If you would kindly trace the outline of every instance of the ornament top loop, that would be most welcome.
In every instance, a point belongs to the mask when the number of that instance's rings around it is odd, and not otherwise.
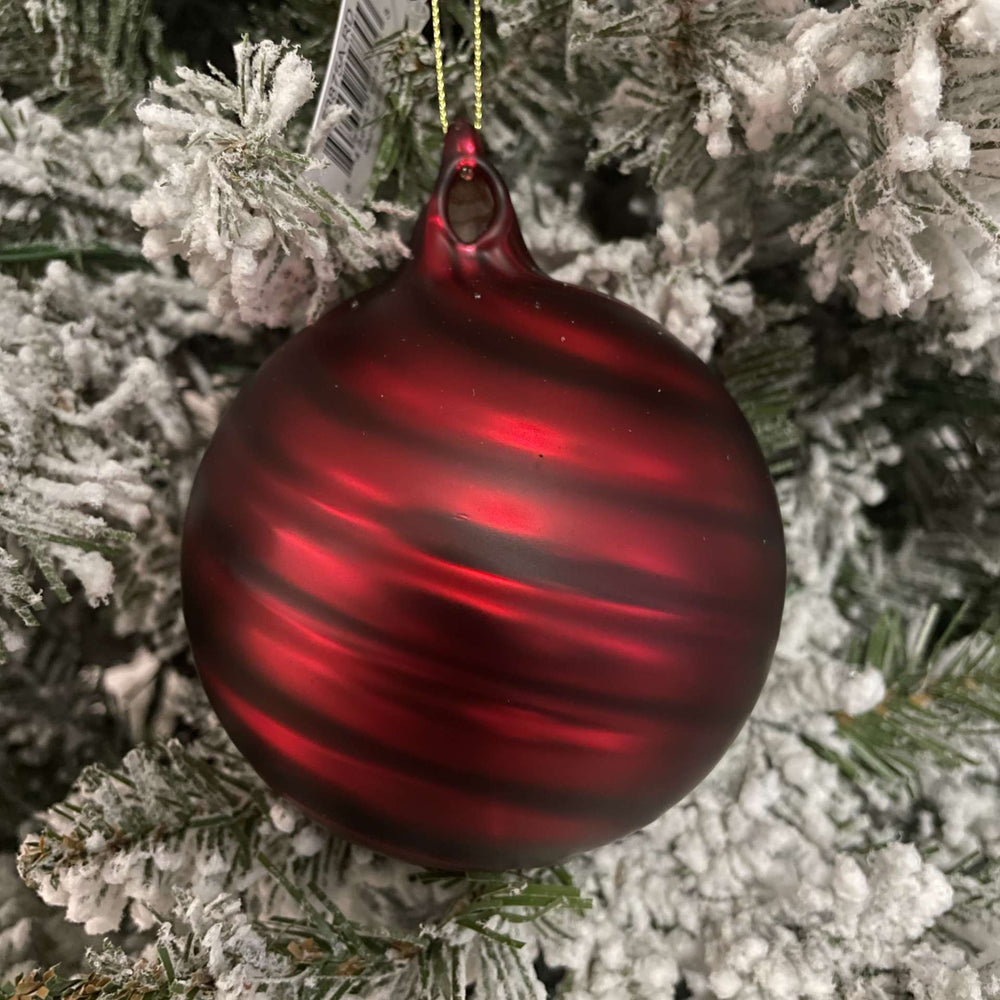
[[[460,119],[451,124],[445,138],[440,170],[429,200],[415,228],[411,244],[415,265],[426,275],[440,277],[458,274],[472,276],[487,271],[510,274],[540,273],[524,242],[507,187],[487,156],[480,133],[467,121]],[[460,185],[475,184],[480,189],[465,197]]]

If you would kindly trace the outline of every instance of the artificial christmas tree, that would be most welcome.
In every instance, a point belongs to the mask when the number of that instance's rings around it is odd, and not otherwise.
[[[775,482],[787,548],[788,580],[782,629],[770,676],[746,728],[707,780],[640,832],[549,869],[485,874],[418,869],[332,837],[278,800],[223,734],[197,683],[181,615],[179,536],[195,470],[222,413],[269,355],[329,308],[379,284],[398,266],[442,152],[432,32],[417,25],[382,41],[387,70],[378,156],[364,197],[355,204],[316,185],[308,134],[313,100],[338,12],[336,2],[293,0],[201,8],[197,29],[177,2],[9,0],[0,8],[0,569],[3,710],[0,743],[7,837],[1,859],[42,897],[10,891],[0,903],[0,996],[284,996],[656,998],[997,998],[1000,660],[995,619],[1000,571],[1000,344],[996,93],[1000,82],[1000,10],[994,0],[867,0],[818,5],[799,0],[656,0],[646,4],[483,0],[483,139],[509,185],[526,244],[547,276],[610,295],[638,309],[713,366],[751,424]],[[442,16],[443,81],[454,105],[475,105],[473,4],[452,0]]]

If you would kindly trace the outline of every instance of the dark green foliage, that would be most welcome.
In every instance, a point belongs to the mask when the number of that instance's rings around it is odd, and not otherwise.
[[[925,587],[932,578],[939,589],[943,578],[970,604],[969,616],[982,619],[1000,605],[1000,385],[978,373],[958,374],[941,361],[925,357],[909,363],[878,414],[901,446],[901,462],[883,473],[891,494],[877,516],[892,541],[910,546],[909,566],[913,589]]]
[[[181,56],[185,65],[203,67],[210,62],[230,78],[235,72],[232,49],[233,41],[246,33],[253,42],[268,38],[276,40],[285,39],[299,46],[306,57],[311,59],[321,75],[330,51],[339,8],[339,0],[295,0],[289,3],[278,0],[212,0],[211,4],[197,0],[152,0],[155,13],[164,25],[163,33],[165,46]]]
[[[35,811],[48,806],[66,794],[84,764],[100,761],[110,765],[118,762],[127,740],[99,685],[99,670],[84,671],[88,657],[97,653],[92,639],[99,636],[94,611],[78,600],[58,615],[45,615],[40,629],[30,633],[30,653],[0,667],[0,817],[0,851],[15,849],[24,825]],[[80,635],[89,637],[82,645]]]
[[[907,786],[913,782],[920,759],[930,756],[943,768],[976,762],[976,740],[995,738],[1000,729],[1000,623],[995,618],[970,631],[964,608],[944,622],[939,607],[934,606],[920,619],[907,622],[895,611],[886,611],[866,634],[855,639],[846,657],[860,667],[875,667],[885,676],[886,694],[878,707],[857,716],[838,714],[839,729],[849,746],[848,755],[809,743],[825,756],[833,759],[850,778],[872,776]]]
[[[0,88],[9,100],[28,93],[40,105],[68,120],[96,123],[111,117],[127,117],[137,98],[143,96],[147,78],[166,67],[167,60],[161,44],[161,26],[152,9],[151,0],[63,0],[30,17],[24,0],[0,0]]]

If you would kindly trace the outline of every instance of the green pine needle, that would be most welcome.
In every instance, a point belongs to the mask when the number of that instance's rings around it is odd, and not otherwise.
[[[809,739],[803,740],[821,756],[836,763],[852,781],[867,776],[911,784],[921,759],[930,756],[943,768],[975,763],[974,738],[1000,732],[1000,621],[994,618],[970,632],[966,619],[967,604],[945,623],[941,621],[941,608],[936,605],[909,627],[897,611],[884,612],[867,634],[855,640],[847,658],[860,667],[876,667],[886,678],[886,693],[878,707],[857,716],[837,713],[838,729],[849,745],[849,757]]]
[[[806,401],[805,389],[812,375],[815,351],[808,331],[800,325],[774,324],[766,337],[752,336],[735,343],[724,351],[718,362],[728,390],[740,406],[754,432],[774,477],[793,472],[799,462],[801,433],[793,418]]]

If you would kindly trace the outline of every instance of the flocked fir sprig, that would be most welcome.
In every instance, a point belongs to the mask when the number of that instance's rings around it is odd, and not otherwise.
[[[134,125],[118,125],[101,128],[67,127],[59,118],[42,110],[31,97],[9,100],[0,93],[0,270],[22,276],[28,264],[38,266],[57,256],[78,263],[141,263],[129,207],[139,193],[155,176],[144,154],[139,130]]]
[[[397,262],[407,251],[392,229],[377,228],[372,211],[349,205],[307,176],[319,162],[289,143],[287,134],[292,118],[313,95],[317,81],[311,64],[287,44],[264,41],[256,45],[245,39],[235,47],[236,75],[235,83],[216,70],[204,73],[180,67],[176,84],[156,80],[153,88],[165,101],[146,101],[137,110],[149,150],[163,171],[162,178],[136,201],[131,212],[136,222],[148,230],[142,249],[150,259],[185,258],[194,281],[209,292],[209,307],[220,317],[277,327],[313,319],[330,303],[338,277]]]
[[[142,94],[148,77],[166,64],[167,58],[162,42],[162,26],[151,4],[120,0],[4,0],[0,5],[0,88],[11,96],[30,93],[35,100],[64,120],[102,122],[129,114],[136,98]]]
[[[46,814],[46,827],[23,843],[18,860],[22,876],[49,904],[67,906],[67,916],[92,933],[117,930],[127,909],[134,924],[155,932],[156,942],[138,964],[116,948],[90,954],[84,979],[49,979],[49,989],[61,997],[103,978],[97,996],[161,996],[196,988],[214,996],[229,996],[265,983],[275,996],[355,995],[464,999],[467,983],[476,980],[511,998],[544,996],[532,974],[517,927],[529,922],[547,934],[566,934],[553,920],[566,910],[584,911],[590,905],[564,870],[498,874],[428,872],[329,837],[277,800],[218,729],[189,748],[174,741],[130,751],[120,769],[86,768],[72,794]],[[17,994],[17,984],[7,984],[0,995]]]
[[[834,123],[846,153],[843,163],[846,186],[821,212],[795,230],[796,239],[815,248],[810,281],[817,296],[825,297],[839,280],[849,280],[856,290],[858,309],[866,316],[925,309],[929,300],[948,297],[962,314],[974,315],[989,308],[1000,256],[997,206],[990,196],[996,173],[991,127],[991,108],[1000,70],[989,55],[999,37],[981,0],[957,0],[901,5],[870,0],[838,14],[815,10],[797,19],[788,39],[801,90],[789,95],[794,102],[803,102],[806,86],[816,89],[810,110]],[[780,178],[789,184],[806,178],[799,172]]]
[[[598,76],[617,80],[614,90],[602,100],[591,162],[619,159],[627,169],[648,168],[652,184],[660,190],[701,177],[707,166],[702,151],[712,158],[726,157],[736,149],[735,132],[743,149],[764,150],[778,131],[790,125],[795,113],[787,98],[784,42],[791,16],[805,8],[802,0],[737,0],[716,4],[692,3],[680,0],[633,10],[619,10],[616,5],[573,4],[566,55],[574,77]]]
[[[630,12],[586,4],[568,4],[567,63],[571,80],[618,79],[616,87],[592,107],[599,115],[590,162],[620,162],[626,170],[648,169],[653,186],[665,190],[681,182],[700,186],[712,171],[711,160],[751,154],[740,174],[744,207],[755,203],[759,183],[775,184],[778,199],[797,189],[808,191],[800,218],[787,220],[791,236],[813,252],[809,276],[814,294],[823,300],[838,286],[850,287],[863,316],[924,310],[930,301],[944,299],[953,307],[954,345],[970,350],[994,338],[998,242],[993,95],[997,94],[997,18],[991,0],[924,1],[911,4],[864,0],[837,11],[814,9],[799,0],[716,3],[663,2]],[[806,209],[818,201],[827,203],[820,212]]]
[[[191,446],[206,438],[225,392],[225,382],[198,377],[193,361],[175,366],[179,346],[219,324],[205,309],[204,295],[189,282],[144,268],[95,278],[74,270],[69,261],[52,261],[42,277],[24,287],[11,277],[0,275],[0,294],[8,321],[0,331],[0,473],[6,486],[0,497],[0,601],[7,611],[0,618],[7,647],[24,644],[12,628],[17,620],[32,625],[43,600],[39,579],[60,599],[69,599],[66,580],[75,577],[92,606],[107,602],[116,586],[125,599],[118,604],[136,629],[152,632],[179,618],[178,588],[164,568],[176,560],[178,514],[196,457]],[[126,597],[137,588],[148,596],[138,620]],[[142,537],[127,559],[121,559],[139,529]],[[143,579],[143,567],[154,571]]]
[[[45,955],[47,964],[69,969],[79,967],[87,944],[92,943],[78,926],[67,926],[61,912],[49,908],[29,889],[24,885],[17,873],[13,854],[2,852],[0,856],[0,955],[0,967],[4,970],[0,978],[10,982],[20,975],[31,977],[39,955]]]
[[[815,377],[816,351],[810,339],[804,315],[798,310],[771,304],[760,317],[728,342],[718,354],[718,365],[730,393],[740,406],[752,428],[774,478],[798,471],[803,462],[803,433],[795,418],[807,406]],[[760,336],[760,328],[766,322],[767,336]]]
[[[0,440],[0,473],[6,486],[0,498],[0,527],[2,531],[0,601],[26,624],[33,624],[42,599],[23,568],[36,565],[58,598],[70,599],[62,575],[67,568],[79,581],[94,606],[108,599],[113,583],[112,558],[126,546],[131,530],[148,518],[153,491],[147,478],[156,453],[185,447],[190,436],[188,422],[157,359],[161,358],[170,333],[182,337],[189,323],[197,325],[199,310],[185,311],[183,304],[191,295],[176,279],[139,273],[126,274],[99,288],[58,260],[32,291],[21,288],[14,279],[0,275],[0,296],[8,320],[0,331],[0,418],[5,432]],[[161,313],[169,296],[173,315]]]

